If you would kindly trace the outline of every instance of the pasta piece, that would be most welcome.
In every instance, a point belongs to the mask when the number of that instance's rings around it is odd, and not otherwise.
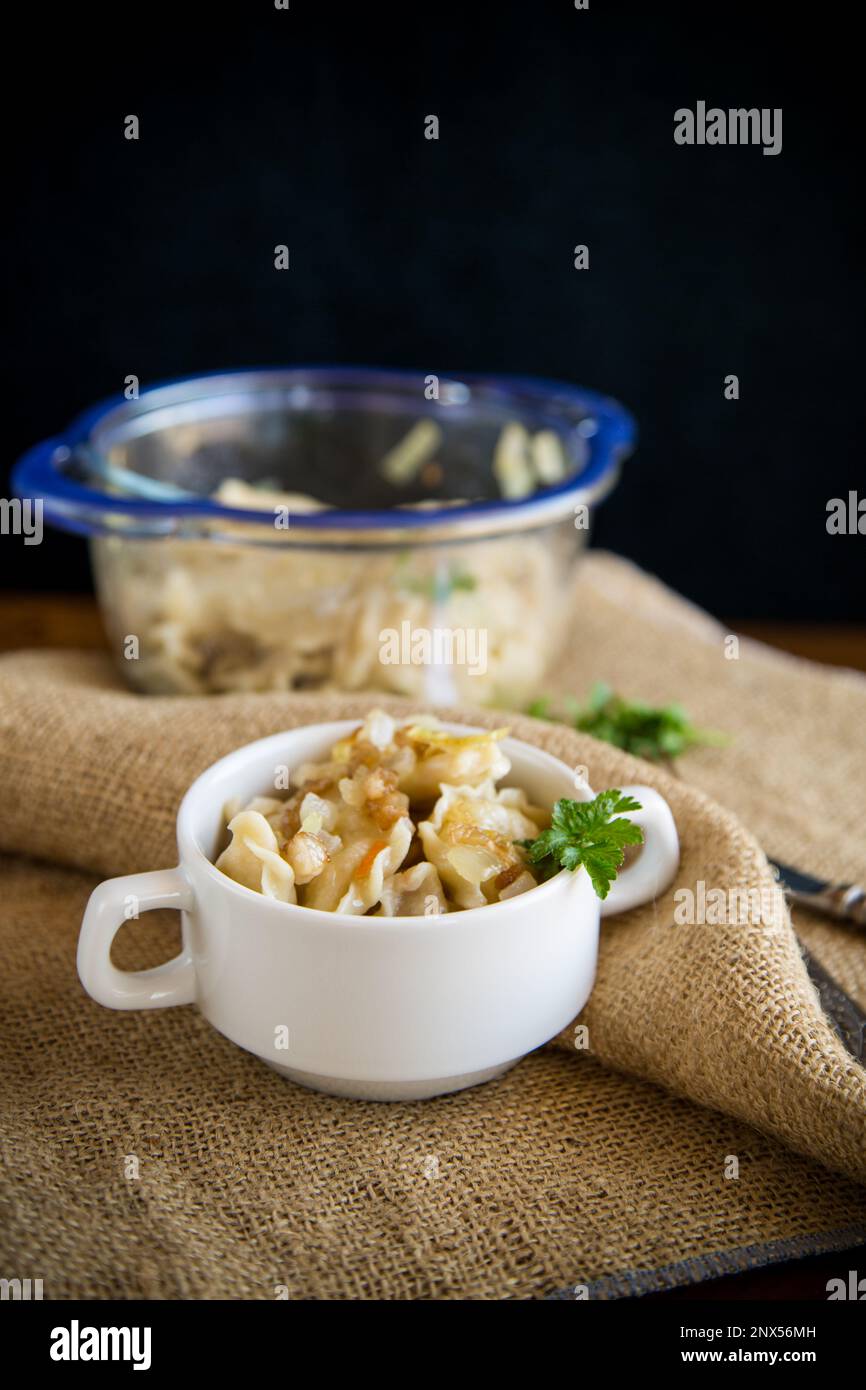
[[[333,744],[327,762],[304,765],[294,773],[295,789],[286,800],[268,796],[229,802],[225,809],[232,841],[215,862],[220,869],[245,886],[280,900],[342,915],[419,916],[479,907],[516,896],[537,885],[519,842],[534,839],[551,818],[548,811],[531,803],[523,788],[497,788],[496,780],[511,769],[499,742],[506,730],[454,735],[429,714],[398,723],[387,713],[375,709],[349,735]],[[428,813],[415,828],[412,806]]]
[[[517,500],[530,496],[535,490],[535,485],[529,450],[529,435],[524,426],[517,422],[511,422],[503,427],[495,448],[493,462],[493,471],[500,488],[503,497],[509,500]]]
[[[549,810],[530,802],[523,788],[513,787],[495,788],[495,799],[499,806],[509,809],[521,817],[528,819],[538,829],[533,831],[525,838],[530,838],[541,830],[549,827],[551,814]]]
[[[411,867],[393,875],[384,883],[380,906],[376,915],[385,916],[438,916],[450,910],[439,875],[433,865],[426,861],[421,861]]]
[[[449,844],[446,836],[441,837],[431,829],[428,823],[422,823],[419,827],[427,858],[435,867],[452,900],[458,908],[469,909],[485,906],[488,900],[483,890],[484,884],[502,871],[503,861],[485,845]]]
[[[422,629],[483,630],[488,634],[485,672],[457,664],[446,668],[455,697],[469,702],[519,706],[533,695],[564,635],[570,607],[551,600],[569,587],[574,559],[574,536],[551,527],[539,532],[478,542],[471,551],[474,588],[455,587],[444,599],[433,585],[430,593],[405,590],[406,561],[402,554],[300,549],[293,544],[293,528],[278,531],[279,545],[246,544],[247,539],[261,541],[267,527],[221,520],[220,540],[172,538],[165,546],[113,536],[94,538],[94,561],[99,589],[113,635],[140,634],[141,658],[127,673],[137,686],[151,692],[270,691],[314,688],[375,689],[406,695],[421,703],[432,698],[434,667],[380,661],[380,633],[384,630]],[[258,489],[226,479],[217,499],[233,506],[271,507],[273,499]],[[310,509],[310,498],[279,493],[276,499],[294,516]],[[442,566],[465,569],[466,551],[444,547]],[[535,619],[542,608],[548,616],[543,624]]]
[[[340,914],[355,914],[362,915],[376,905],[382,896],[385,879],[391,857],[389,845],[384,841],[378,840],[372,843],[354,869],[345,893],[334,910]]]
[[[325,504],[306,494],[296,493],[252,485],[240,479],[227,478],[222,481],[214,495],[215,500],[231,508],[254,510],[269,510],[273,508],[287,508],[289,512],[306,513],[328,509]]]
[[[540,430],[532,437],[530,445],[532,461],[537,479],[543,484],[552,485],[562,480],[566,473],[566,465],[561,442],[559,437],[553,430]]]
[[[328,762],[302,764],[292,778],[296,786],[315,781],[327,786],[338,783],[361,768],[369,770],[380,768],[395,775],[397,788],[414,803],[431,803],[438,797],[442,783],[473,785],[507,775],[511,764],[498,742],[508,732],[506,728],[476,734],[455,735],[442,728],[438,719],[431,715],[419,716],[398,726],[392,717],[374,710],[354,733],[334,745]]]
[[[360,766],[373,767],[390,764],[395,750],[393,742],[397,725],[393,717],[376,708],[370,712],[363,723],[350,735],[334,744],[327,761],[320,763],[306,763],[299,766],[292,778],[294,786],[302,787],[309,782],[321,782],[325,787],[334,784]]]
[[[232,837],[231,842],[216,861],[216,867],[240,884],[264,895],[288,903],[297,903],[294,870],[279,853],[279,843],[271,826],[259,811],[243,810],[233,817],[228,827]]]
[[[409,814],[408,798],[396,789],[396,775],[386,769],[360,761],[350,776],[342,776],[323,793],[309,793],[303,798],[301,830],[333,835],[337,843],[324,865],[305,890],[302,900],[304,904],[321,910],[364,914],[378,903],[386,877],[397,872],[407,855],[414,835],[414,826]],[[341,756],[332,766],[336,771],[346,766]],[[372,732],[369,721],[362,728],[362,732]],[[376,748],[364,739],[365,747]],[[331,753],[340,754],[338,745]]]
[[[380,831],[371,818],[362,811],[345,805],[338,818],[341,848],[334,853],[322,870],[303,891],[302,904],[320,910],[342,913],[363,914],[379,901],[386,877],[396,872],[407,855],[415,830],[409,816],[398,819],[387,833]]]
[[[383,456],[380,465],[381,474],[392,484],[401,485],[412,481],[426,462],[431,461],[443,438],[443,433],[439,425],[430,417],[419,420],[399,442]]]

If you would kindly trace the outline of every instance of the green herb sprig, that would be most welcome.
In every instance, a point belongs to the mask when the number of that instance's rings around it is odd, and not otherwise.
[[[557,801],[553,809],[551,826],[534,840],[520,841],[530,862],[546,880],[563,869],[574,870],[585,867],[598,897],[603,900],[608,894],[611,884],[623,862],[625,846],[644,843],[643,831],[621,813],[642,809],[640,803],[616,789],[607,789],[587,803],[564,798]]]
[[[570,699],[564,702],[565,720],[577,729],[643,758],[656,761],[675,759],[692,747],[725,744],[727,737],[716,731],[698,729],[692,724],[686,711],[677,702],[658,708],[639,701],[626,701],[605,683],[596,683],[591,689],[586,705]],[[555,719],[559,716],[552,713],[550,699],[535,700],[527,712],[538,718]]]

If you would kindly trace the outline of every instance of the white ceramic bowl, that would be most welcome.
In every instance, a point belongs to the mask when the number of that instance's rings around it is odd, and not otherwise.
[[[119,1010],[194,1003],[217,1030],[295,1082],[330,1093],[366,1099],[413,1100],[461,1089],[495,1077],[572,1022],[589,997],[595,976],[600,914],[623,911],[656,895],[671,881],[679,861],[676,829],[667,803],[649,787],[627,787],[645,808],[629,816],[645,829],[646,843],[633,865],[621,872],[601,905],[584,870],[563,872],[537,888],[501,903],[441,916],[401,918],[342,916],[275,901],[235,883],[212,864],[224,838],[223,805],[234,796],[245,800],[273,789],[276,767],[323,759],[334,742],[358,727],[354,720],[290,730],[242,747],[208,768],[189,788],[178,814],[179,867],[107,880],[91,894],[77,947],[80,979],[95,1001]],[[111,942],[122,923],[148,909],[174,907],[182,911],[183,949],[175,959],[150,971],[122,972],[110,962]],[[526,743],[506,738],[502,745],[513,766],[504,783],[523,786],[532,801],[550,806],[560,796],[588,799],[594,794],[564,763]],[[447,723],[455,733],[478,732]]]

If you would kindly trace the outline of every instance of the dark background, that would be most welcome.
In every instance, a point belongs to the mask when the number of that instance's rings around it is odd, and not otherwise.
[[[600,513],[595,542],[627,554],[720,616],[842,620],[866,616],[863,537],[826,534],[826,501],[866,485],[861,340],[863,310],[862,77],[849,9],[664,4],[574,3],[369,5],[292,0],[288,13],[263,0],[236,5],[38,6],[7,48],[7,79],[21,84],[6,132],[11,221],[7,463],[135,372],[141,381],[236,365],[339,361],[447,370],[509,371],[568,379],[615,394],[637,414],[642,439],[622,484]],[[678,147],[673,140],[673,112],[702,98],[711,106],[783,107],[783,152],[770,158],[757,147]],[[41,547],[0,540],[4,584],[23,590],[87,588],[89,573],[84,542],[49,531]],[[274,244],[289,244],[291,271],[273,270]],[[590,271],[573,270],[574,244],[589,244]],[[740,376],[740,401],[723,399],[725,374]],[[140,141],[122,138],[126,114],[140,116]],[[424,116],[440,116],[440,141],[423,139]]]

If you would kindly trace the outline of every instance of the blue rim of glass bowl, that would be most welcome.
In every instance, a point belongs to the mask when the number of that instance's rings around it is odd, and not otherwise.
[[[22,455],[12,473],[12,487],[18,496],[42,500],[46,520],[63,529],[85,535],[168,536],[178,534],[178,519],[237,522],[273,527],[273,509],[257,511],[226,506],[208,497],[168,501],[105,493],[67,476],[62,469],[114,412],[137,416],[170,403],[157,398],[190,386],[203,398],[217,393],[232,379],[254,391],[268,378],[280,377],[280,388],[338,385],[354,380],[361,391],[423,383],[425,372],[364,366],[316,366],[239,368],[185,376],[149,385],[132,402],[122,393],[103,400],[78,415],[62,433],[40,442]],[[589,417],[595,429],[586,438],[588,457],[584,469],[561,482],[541,489],[525,500],[487,499],[458,506],[430,507],[420,511],[399,508],[368,510],[332,508],[304,516],[292,530],[325,544],[337,533],[361,543],[369,531],[435,540],[436,532],[489,534],[538,526],[565,516],[578,503],[600,501],[615,484],[621,462],[633,451],[636,437],[635,419],[615,399],[559,381],[522,376],[455,373],[440,373],[440,384],[464,386],[480,393],[505,405],[512,401],[516,416],[527,401],[557,414],[574,411],[576,425]]]

